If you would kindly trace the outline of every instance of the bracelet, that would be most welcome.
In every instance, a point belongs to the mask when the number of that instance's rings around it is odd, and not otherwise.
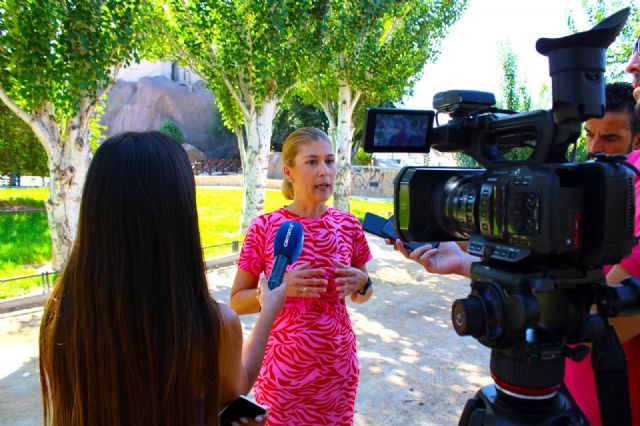
[[[360,295],[365,296],[369,290],[372,286],[372,282],[370,277],[368,277],[368,279],[365,285],[362,290],[357,290],[356,292]]]

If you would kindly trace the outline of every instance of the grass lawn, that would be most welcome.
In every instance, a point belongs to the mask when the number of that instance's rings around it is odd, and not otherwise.
[[[6,278],[34,274],[38,268],[47,263],[51,256],[51,246],[46,211],[29,213],[8,213],[0,214],[0,278]],[[197,199],[201,240],[206,259],[230,253],[232,240],[241,241],[244,237],[238,232],[242,201],[242,189],[222,189],[214,187],[197,187]],[[7,205],[19,205],[37,208],[44,208],[44,201],[48,195],[48,188],[0,189],[0,203]],[[377,201],[351,198],[351,212],[361,220],[367,211],[386,217],[393,209],[392,201]],[[32,290],[40,284],[40,278],[30,279],[5,283],[0,282],[0,299],[17,296]],[[265,211],[272,211],[290,203],[278,190],[267,190]],[[218,247],[206,247],[223,244]]]

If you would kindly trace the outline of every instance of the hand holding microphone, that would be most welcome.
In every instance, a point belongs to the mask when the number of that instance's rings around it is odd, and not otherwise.
[[[302,226],[298,222],[292,221],[285,221],[280,226],[274,238],[274,260],[270,275],[268,279],[268,287],[272,290],[278,287],[281,283],[287,267],[296,261],[302,250],[304,239],[304,232]]]
[[[268,286],[271,290],[277,287],[282,283],[286,268],[297,260],[302,250],[304,238],[304,234],[302,226],[298,222],[292,221],[285,221],[280,226],[276,234],[274,241],[274,263],[268,281]],[[325,272],[323,268],[309,269],[303,269],[310,265],[307,261],[297,266],[286,274],[287,287],[286,292],[288,296],[305,297],[310,297],[315,298],[320,297],[320,292],[326,292],[327,280],[322,278],[316,278],[319,276],[323,276]]]

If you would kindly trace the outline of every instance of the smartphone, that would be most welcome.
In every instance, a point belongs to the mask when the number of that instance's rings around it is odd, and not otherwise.
[[[368,212],[365,215],[363,223],[363,230],[377,236],[388,239],[392,242],[399,238],[393,224],[393,216],[388,219]],[[434,248],[438,248],[439,242],[404,242],[403,245],[407,250],[411,251],[421,246],[429,244]]]
[[[251,419],[253,419],[258,416],[263,416],[267,414],[268,409],[269,408],[251,400],[244,395],[240,395],[223,409],[219,414],[220,426],[230,426],[232,422],[244,417]]]

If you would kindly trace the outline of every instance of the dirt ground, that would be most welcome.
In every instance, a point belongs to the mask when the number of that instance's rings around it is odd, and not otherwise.
[[[427,274],[419,265],[406,260],[399,254],[386,247],[380,239],[372,236],[369,241],[375,259],[368,265],[375,287],[374,297],[367,303],[360,305],[349,304],[351,317],[358,341],[358,350],[361,366],[360,382],[356,404],[355,425],[456,425],[464,403],[482,386],[491,382],[488,374],[489,350],[470,337],[461,338],[455,334],[450,323],[450,309],[452,301],[468,294],[468,281],[460,277],[444,277]],[[42,313],[41,307],[0,315],[0,425],[42,425],[37,352],[37,335]],[[235,268],[231,267],[211,272],[209,278],[216,299],[227,303]],[[246,332],[253,326],[255,315],[241,317]]]

